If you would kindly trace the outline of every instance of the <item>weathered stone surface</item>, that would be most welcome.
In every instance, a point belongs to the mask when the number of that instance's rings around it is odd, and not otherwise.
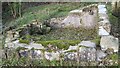
[[[78,50],[79,46],[69,46],[68,50]]]
[[[12,41],[14,37],[14,33],[11,29],[10,31],[7,31],[6,35],[7,33],[6,38],[5,42],[7,43]]]
[[[61,23],[63,28],[66,27],[79,27],[81,25],[80,20],[81,22],[80,16],[75,14],[69,14],[71,15],[67,16],[68,17],[64,19]]]
[[[19,43],[19,40],[14,41],[12,43],[14,44],[13,48],[22,47],[28,48],[25,46],[29,46],[27,45],[29,44]]]
[[[97,16],[102,17],[108,18],[108,15],[107,14],[99,13],[100,14]]]
[[[97,61],[101,61],[101,59],[105,57],[107,54],[100,50],[98,50],[96,51]]]
[[[105,23],[103,26],[103,27],[106,31],[110,33],[111,29],[111,24],[109,23]]]
[[[106,8],[102,8],[97,12],[100,13],[106,14],[106,10],[107,12]]]
[[[105,7],[105,5],[98,5],[98,7],[99,13],[98,11],[99,14],[100,22],[98,22],[100,27],[99,28],[99,34],[100,36],[105,35],[109,35],[111,29],[111,25],[108,19],[109,19],[107,13],[106,14],[107,11]]]
[[[96,44],[90,41],[83,41],[77,45],[81,46],[92,47],[96,47]]]
[[[87,61],[95,61],[96,59],[96,49],[95,48],[91,48],[81,47],[79,48],[80,60]]]
[[[46,52],[45,50],[45,57],[46,59],[51,61],[54,60],[59,60],[60,58],[59,59],[60,55],[58,52]]]
[[[86,12],[85,14],[81,16],[81,19],[82,27],[90,29],[90,28],[94,28],[96,25],[96,12],[92,12],[95,14],[91,15],[88,13],[90,12]]]
[[[14,37],[17,38],[19,37],[19,32],[15,32],[15,33]]]
[[[9,30],[11,31],[7,31],[7,37],[12,38],[13,38],[13,31]]]
[[[103,26],[103,27],[108,32],[110,33],[111,30],[111,25],[110,22],[108,20],[103,20],[103,21],[98,22],[99,23],[99,26]],[[101,28],[101,27],[100,28]]]
[[[83,12],[82,11],[82,10],[74,10],[70,11],[70,14],[74,13],[72,14],[76,13],[78,14]]]
[[[105,11],[107,11],[105,7],[107,6],[103,5],[98,5],[98,13],[103,13],[103,14],[107,12]]]
[[[110,33],[106,31],[103,27],[104,26],[100,26],[99,28],[99,32],[98,30],[100,36],[110,35],[108,34]]]
[[[69,53],[65,53],[64,56],[64,60],[66,61],[70,60],[74,61],[77,60],[77,53],[75,52],[67,52]]]
[[[61,23],[63,19],[64,21],[64,17],[60,18],[52,18],[50,21],[50,26],[53,28],[61,28]]]
[[[45,49],[42,45],[42,44],[33,43],[33,42],[29,44],[28,47],[30,50],[31,48],[38,49]]]
[[[30,44],[20,43],[19,44],[19,40],[14,41],[6,44],[4,45],[9,48],[13,47],[11,48],[23,47],[29,49],[33,49],[31,48],[38,49],[46,49],[40,44],[39,44],[31,42]]]
[[[115,53],[113,52],[115,51],[111,48],[108,48],[105,52],[110,55],[111,54]]]
[[[28,55],[28,50],[20,50],[19,52],[21,56],[27,57]]]
[[[119,43],[118,38],[112,37],[114,36],[108,35],[110,36],[103,36],[101,39],[100,46],[101,46],[103,50],[107,50],[109,48],[113,48],[114,50],[114,52],[118,52]]]
[[[31,51],[31,54],[32,58],[39,59],[44,59],[44,55],[42,51],[38,50],[33,50],[35,51]]]
[[[7,43],[3,46],[6,47],[10,48],[14,47],[14,44],[10,42]]]
[[[102,24],[103,25],[107,23],[110,24],[109,20],[105,17],[105,19],[104,19],[101,21],[100,21]]]
[[[101,21],[106,20],[109,18],[105,16],[100,16],[99,18]]]
[[[107,6],[100,4],[102,5],[98,5],[98,8],[105,8]]]

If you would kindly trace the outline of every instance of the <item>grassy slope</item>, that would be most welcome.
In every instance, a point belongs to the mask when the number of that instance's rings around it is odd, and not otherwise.
[[[29,8],[25,10],[23,10],[24,15],[23,13],[22,17],[17,18],[17,19],[10,22],[9,22],[8,26],[13,26],[18,27],[28,23],[31,23],[33,19],[34,20],[35,18],[38,19],[38,21],[42,22],[47,19],[49,19],[53,17],[57,17],[66,16],[70,10],[77,9],[84,6],[85,5],[87,5],[91,3],[86,4],[88,3],[71,3],[59,4],[53,3],[51,4],[38,6]],[[30,14],[33,13],[35,14]],[[35,15],[37,16],[34,16]]]

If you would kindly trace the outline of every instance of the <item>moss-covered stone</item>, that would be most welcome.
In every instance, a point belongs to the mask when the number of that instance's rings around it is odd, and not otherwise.
[[[28,40],[24,40],[20,39],[19,42],[22,43],[29,44],[31,42]]]
[[[74,46],[74,45],[79,43],[81,41],[79,40],[54,40],[50,41],[37,41],[37,43],[39,43],[46,47],[47,47],[48,44],[50,44],[54,46],[56,46],[60,49],[68,49],[70,45]]]

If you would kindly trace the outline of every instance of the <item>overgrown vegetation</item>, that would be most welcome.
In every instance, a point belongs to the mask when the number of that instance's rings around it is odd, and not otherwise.
[[[20,39],[19,42],[22,43],[29,44],[31,42],[28,40],[24,40]]]
[[[71,46],[74,46],[80,43],[82,41],[80,40],[53,40],[49,41],[36,41],[36,43],[39,43],[46,47],[48,46],[46,45],[52,44],[50,45],[56,46],[60,49],[68,49],[70,45]],[[100,37],[96,37],[96,38],[90,41],[94,42],[98,47],[100,42]]]
[[[33,35],[31,36],[34,41],[38,41],[36,40],[43,41],[56,40],[60,39],[58,40],[65,40],[63,39],[68,40],[90,40],[94,39],[98,36],[97,31],[99,29],[87,29],[75,28],[77,29],[73,28],[64,28],[66,29],[61,29],[51,30],[48,34],[40,35]]]
[[[29,44],[31,41],[31,36],[29,35],[25,35],[19,39],[19,42],[22,43]]]

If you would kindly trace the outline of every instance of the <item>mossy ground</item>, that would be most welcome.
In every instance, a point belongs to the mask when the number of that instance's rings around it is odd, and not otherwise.
[[[97,31],[97,29],[88,29],[74,28],[68,28],[64,29],[60,29],[52,30],[47,34],[43,35],[34,35],[30,36],[34,39],[33,40],[45,41],[52,40],[91,40],[97,37],[98,36]]]

